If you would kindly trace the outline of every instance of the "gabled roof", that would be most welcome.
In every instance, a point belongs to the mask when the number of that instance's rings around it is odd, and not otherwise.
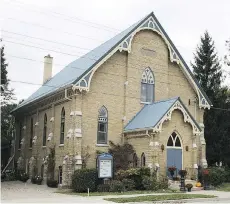
[[[162,128],[162,124],[167,120],[171,120],[171,116],[173,111],[178,109],[182,112],[184,117],[184,121],[190,123],[193,129],[193,133],[198,135],[201,131],[200,127],[197,123],[184,105],[179,97],[175,97],[177,98],[173,98],[166,100],[159,101],[151,104],[146,104],[129,122],[124,128],[124,132],[130,132],[147,130],[151,129],[155,132],[160,132]]]
[[[80,90],[84,90],[89,91],[91,79],[95,71],[95,67],[99,66],[114,53],[119,50],[131,52],[131,45],[132,39],[138,30],[145,29],[149,29],[155,31],[162,36],[168,46],[171,60],[183,65],[186,73],[193,84],[194,88],[197,92],[199,100],[200,107],[210,107],[211,103],[199,84],[193,76],[190,70],[185,62],[160,24],[155,16],[152,12],[144,18],[131,26],[130,27],[114,37],[78,59],[74,61],[68,65],[48,81],[27,99],[20,104],[15,110],[36,101],[53,93],[59,90],[64,87],[75,85],[74,87]]]

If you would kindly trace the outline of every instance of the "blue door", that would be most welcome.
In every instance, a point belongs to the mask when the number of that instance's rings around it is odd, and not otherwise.
[[[173,166],[174,166],[178,169],[175,172],[174,176],[177,176],[178,175],[178,171],[182,169],[182,149],[167,148],[167,174],[170,178],[171,177],[168,171],[168,167]]]

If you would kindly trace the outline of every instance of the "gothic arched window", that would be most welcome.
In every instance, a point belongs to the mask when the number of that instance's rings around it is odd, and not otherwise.
[[[65,128],[65,110],[63,106],[61,113],[61,124],[60,128],[61,126],[60,133],[60,144],[64,144],[64,140]]]
[[[47,116],[45,113],[44,117],[44,121],[43,134],[43,146],[46,146],[47,130]]]
[[[146,160],[145,155],[146,154],[142,153],[141,158],[141,167],[145,167],[146,163]]]
[[[108,132],[108,112],[105,106],[103,106],[99,109],[98,122],[98,129],[97,140],[97,144],[107,144]]]
[[[167,147],[181,147],[181,142],[179,137],[174,131],[170,136],[167,143]]]
[[[145,102],[152,103],[154,100],[155,90],[155,83],[154,76],[152,71],[149,67],[145,69],[142,74],[141,85],[141,102]]]

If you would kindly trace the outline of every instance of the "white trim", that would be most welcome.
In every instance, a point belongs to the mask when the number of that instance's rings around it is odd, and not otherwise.
[[[183,114],[184,118],[184,122],[187,122],[191,124],[193,130],[193,134],[196,135],[197,135],[201,134],[201,130],[200,132],[199,128],[192,119],[189,115],[187,111],[184,108],[179,100],[177,100],[174,104],[168,111],[161,120],[157,123],[153,129],[154,132],[161,132],[162,130],[162,126],[165,121],[170,120],[171,120],[172,114],[173,111],[176,110],[180,110]]]
[[[63,147],[65,145],[63,144],[59,144],[59,147]]]
[[[109,145],[107,144],[96,144],[96,146],[101,147],[109,147]]]

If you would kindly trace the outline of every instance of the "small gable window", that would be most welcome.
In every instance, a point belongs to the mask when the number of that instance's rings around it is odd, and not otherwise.
[[[145,155],[146,154],[142,153],[141,158],[141,167],[145,167],[146,163],[146,160]]]
[[[60,144],[64,144],[64,140],[65,126],[65,110],[63,106],[61,113],[61,124],[60,128],[61,126],[60,133]]]
[[[98,122],[98,129],[97,140],[97,144],[107,144],[108,130],[108,112],[105,106],[103,106],[99,109]]]
[[[149,67],[147,68],[146,68],[142,74],[141,85],[141,102],[143,102],[152,103],[154,100],[155,90],[155,83],[154,76],[152,71]]]
[[[44,121],[43,134],[43,146],[46,146],[47,130],[47,116],[45,113],[44,117]]]

